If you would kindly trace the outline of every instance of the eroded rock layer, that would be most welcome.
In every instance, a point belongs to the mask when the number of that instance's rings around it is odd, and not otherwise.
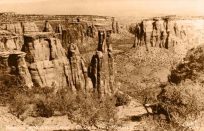
[[[203,44],[204,38],[204,19],[194,18],[195,19],[185,18],[185,19],[170,17],[163,17],[161,18],[157,18],[145,20],[136,24],[134,32],[135,34],[135,40],[134,47],[137,46],[146,45],[148,50],[149,47],[158,47],[163,48],[170,49],[172,48],[176,50],[188,48],[188,49],[194,47],[198,45]]]
[[[95,55],[93,57],[88,71],[85,62],[81,55],[77,46],[84,42],[85,38],[88,37],[92,38],[97,37],[96,32],[99,29],[103,28],[103,26],[97,27],[92,23],[88,23],[77,19],[77,22],[69,22],[65,21],[65,24],[58,24],[54,33],[54,31],[51,22],[45,21],[43,30],[40,30],[37,25],[33,22],[23,22],[9,23],[1,24],[0,37],[0,68],[10,73],[20,77],[22,81],[27,86],[31,88],[33,86],[48,87],[65,88],[69,88],[73,91],[93,92],[94,91],[98,93],[100,98],[105,94],[109,94],[114,93],[114,78],[113,61],[111,43],[110,37],[111,33],[111,29],[107,28],[103,30],[99,31],[98,36],[99,39],[98,48]]]
[[[29,87],[32,87],[33,86],[33,82],[31,80],[31,76],[28,69],[25,59],[25,57],[26,53],[19,51],[3,51],[5,52],[0,52],[0,65],[1,69],[5,71],[15,75],[19,77],[22,81],[22,83]]]
[[[93,84],[94,90],[98,95],[99,97],[103,97],[106,94],[112,94],[115,92],[114,83],[114,63],[112,53],[111,43],[110,39],[111,35],[110,31],[108,31],[102,30],[98,32],[98,39],[99,39],[97,51],[96,51],[95,55],[93,55],[89,68],[89,75],[91,79]]]
[[[24,36],[25,43],[24,44],[23,51],[27,53],[26,57],[25,57],[28,64],[28,68],[32,77],[32,82],[33,80],[34,85],[43,87],[44,86],[70,87],[72,90],[76,90],[80,89],[85,90],[87,84],[86,71],[82,58],[81,58],[79,53],[74,53],[78,50],[76,45],[70,45],[69,49],[71,49],[67,52],[73,52],[72,55],[67,57],[66,51],[62,46],[61,42],[57,37],[56,39],[55,34],[51,33],[44,33],[40,32],[42,33],[32,34],[28,34]]]

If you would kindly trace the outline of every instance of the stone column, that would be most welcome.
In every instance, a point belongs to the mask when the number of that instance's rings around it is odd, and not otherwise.
[[[112,30],[114,34],[116,32],[115,25],[115,18],[113,16],[112,21]]]
[[[24,84],[30,88],[34,85],[33,84],[32,79],[27,66],[26,64],[25,57],[26,53],[21,52],[21,53],[16,54],[16,60],[18,73],[21,78],[24,82]]]
[[[59,24],[56,28],[55,32],[61,34],[62,34],[62,31],[63,29],[61,24]]]
[[[87,79],[87,73],[86,69],[87,70],[85,66],[84,67],[84,62],[80,55],[79,49],[78,48],[76,44],[71,43],[69,47],[68,53],[69,63],[70,61],[71,70],[72,82],[74,86],[77,91],[81,91],[85,92],[86,91]]]
[[[9,71],[9,67],[8,62],[9,53],[3,53],[1,54],[0,55],[0,64],[1,68],[5,71]]]
[[[119,24],[117,20],[116,25],[116,32],[118,35],[119,31]]]
[[[111,40],[110,39],[111,35],[109,31],[100,31],[98,32],[99,38],[98,36],[99,41],[98,44],[98,48],[95,55],[93,55],[90,66],[89,67],[89,76],[91,79],[93,84],[94,92],[97,93],[99,98],[101,98],[106,94],[110,94],[114,93],[114,76],[113,61],[111,44]],[[105,33],[107,34],[104,34]],[[104,37],[105,36],[107,37]]]
[[[53,32],[53,28],[52,27],[48,21],[45,21],[45,26],[43,32]]]
[[[98,49],[96,50],[100,51],[105,52],[105,48],[106,44],[105,46],[106,39],[105,41],[106,38],[106,35],[104,30],[100,30],[99,32],[98,30]]]

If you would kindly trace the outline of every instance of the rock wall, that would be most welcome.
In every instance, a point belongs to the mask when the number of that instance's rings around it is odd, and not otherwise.
[[[32,78],[32,80],[35,86],[46,87],[44,86],[53,87],[67,87],[73,90],[73,91],[80,90],[81,90],[85,91],[88,87],[87,88],[88,84],[90,86],[87,75],[86,67],[84,65],[83,59],[81,58],[76,45],[71,44],[68,51],[69,55],[67,56],[66,52],[67,52],[62,46],[60,39],[56,38],[54,33],[44,33],[40,32],[42,33],[24,35],[24,40],[25,42],[23,47],[23,51],[27,53],[25,58],[28,65],[28,68]]]
[[[35,23],[33,22],[16,22],[18,23],[14,23],[4,24],[0,26],[1,30],[0,31],[0,50],[21,50],[22,48],[23,43],[24,45],[24,40],[23,35],[27,33],[39,32],[39,30]]]
[[[9,23],[3,24],[1,25],[1,29],[9,31],[9,32],[21,35],[24,33],[37,32],[39,32],[39,28],[37,26],[34,22],[18,22],[14,23]]]
[[[7,30],[5,30],[1,29],[0,32],[0,51],[11,50],[21,50],[21,48],[23,44],[22,36],[20,35],[18,35]]]
[[[81,56],[79,50],[77,46],[78,42],[83,43],[85,37],[95,37],[96,31],[93,24],[90,25],[85,22],[77,22],[67,23],[64,25],[58,24],[55,33],[50,23],[46,20],[43,31],[45,32],[40,31],[36,24],[33,22],[21,22],[6,24],[1,25],[2,29],[0,31],[0,63],[1,67],[10,73],[14,74],[20,77],[26,86],[30,87],[35,86],[45,87],[68,88],[75,92],[78,91],[89,92],[96,91],[101,98],[105,94],[109,94],[114,93],[114,77],[113,60],[111,44],[111,30],[105,30],[99,31],[98,35],[99,39],[98,48],[94,56],[88,70],[84,60]]]
[[[186,50],[184,49],[189,49],[198,45],[203,44],[204,40],[204,19],[198,18],[193,18],[195,19],[190,18],[186,18],[184,19],[180,18],[168,17],[163,17],[161,18],[156,18],[145,20],[136,24],[134,32],[135,34],[135,40],[134,47],[137,46],[146,45],[147,49],[150,47],[157,47],[169,49],[173,49],[179,51]]]

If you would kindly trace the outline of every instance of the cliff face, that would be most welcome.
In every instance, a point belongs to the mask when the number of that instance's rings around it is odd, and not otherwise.
[[[84,60],[81,56],[78,47],[77,48],[78,41],[83,42],[83,37],[93,37],[92,27],[87,34],[87,31],[89,25],[85,23],[69,23],[63,26],[59,24],[56,33],[53,30],[51,25],[46,20],[43,32],[39,32],[39,30],[35,23],[31,22],[20,23],[14,24],[6,24],[1,27],[3,28],[0,32],[0,41],[1,39],[0,48],[0,67],[6,71],[10,73],[20,77],[24,84],[29,87],[36,86],[45,87],[66,88],[70,88],[73,92],[80,91],[87,92],[94,91],[98,93],[99,97],[101,97],[105,94],[110,94],[114,93],[114,77],[113,60],[111,44],[110,38],[111,32],[110,30],[105,30],[99,31],[98,36],[99,41],[98,44],[98,49],[93,57],[88,71]]]
[[[11,50],[20,50],[23,44],[22,37],[12,33],[6,30],[0,30],[0,51]]]
[[[33,33],[35,34],[30,34],[24,35],[24,40],[25,40],[23,48],[23,51],[27,53],[26,57],[26,61],[28,64],[28,68],[30,72],[32,79],[33,82],[35,86],[40,86],[42,87],[47,86],[52,87],[50,86],[63,87],[68,87],[73,90],[80,90],[78,89],[84,90],[86,89],[86,85],[88,85],[88,79],[86,73],[86,69],[83,62],[82,58],[81,58],[79,53],[74,53],[79,51],[77,51],[77,46],[73,45],[70,45],[69,50],[68,52],[72,52],[72,55],[71,55],[67,57],[66,52],[66,51],[62,46],[61,42],[57,37],[56,39],[55,34],[51,33]]]
[[[203,44],[204,38],[204,19],[198,19],[200,18],[194,19],[185,19],[177,18],[166,17],[162,18],[156,18],[152,19],[144,20],[141,22],[136,24],[134,32],[135,34],[135,44],[134,46],[146,45],[148,50],[149,47],[157,47],[169,49],[173,49],[177,51],[183,51],[189,49],[198,45]]]

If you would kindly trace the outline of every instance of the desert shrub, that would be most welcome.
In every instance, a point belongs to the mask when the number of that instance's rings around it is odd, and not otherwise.
[[[76,94],[71,93],[65,89],[62,90],[64,91],[57,91],[58,97],[56,98],[58,103],[57,102],[57,107],[55,107],[55,109],[67,115],[70,120],[79,124],[84,128],[88,127],[103,128],[107,129],[112,128],[113,124],[114,126],[117,120],[116,115],[115,101],[114,97],[107,96],[102,99],[102,100],[92,94],[84,94],[83,92],[79,92]]]
[[[127,105],[130,101],[130,99],[128,95],[121,92],[118,92],[115,94],[116,102],[115,106],[120,106]]]
[[[21,91],[16,91],[13,95],[13,101],[10,102],[9,105],[10,112],[14,114],[20,118],[23,116],[22,120],[23,119],[25,119],[27,117],[32,116],[51,117],[53,114],[54,110],[52,105],[52,101],[54,94],[54,89],[52,88],[46,87],[42,88],[38,87],[34,87],[31,89],[25,88]]]
[[[203,64],[204,56],[204,45],[202,45],[195,48],[194,48],[188,51],[186,57],[185,56],[184,61],[179,64],[171,71],[171,75],[169,77],[169,81],[173,83],[178,84],[181,82],[186,80],[189,79],[192,81],[196,82],[197,81],[202,83],[203,81],[203,76],[204,62]]]
[[[190,128],[182,126],[179,126],[175,124],[171,124],[167,122],[164,120],[160,120],[156,119],[156,120],[151,116],[144,116],[142,119],[143,122],[139,125],[135,127],[136,129],[148,131],[193,131]]]
[[[203,98],[204,92],[203,90],[202,92],[202,85],[194,83],[190,81],[189,81],[176,86],[174,85],[172,85],[166,86],[158,96],[158,101],[161,106],[169,113],[169,116],[172,122],[176,123],[180,125],[187,121],[193,121],[199,116],[201,111],[204,109],[203,102],[204,96]]]
[[[204,56],[203,52],[203,46],[199,46],[198,48],[191,49],[187,54],[183,62],[179,64],[173,69],[171,71],[169,78],[169,83],[161,84],[155,86],[153,90],[148,87],[141,90],[141,99],[148,99],[144,101],[144,105],[147,103],[157,103],[151,106],[154,116],[158,116],[152,121],[159,126],[155,126],[155,130],[189,130],[192,128],[188,124],[198,119],[200,116],[204,108],[203,103],[204,98],[203,83],[203,70],[204,66],[203,61]],[[155,94],[154,97],[149,96],[149,94]],[[156,93],[156,89],[159,89]],[[135,97],[139,97],[136,94]]]
[[[4,71],[5,70],[0,69],[0,104],[5,104],[9,103],[13,101],[13,94],[15,94],[17,92],[21,92],[24,88],[26,88],[25,86],[23,89],[23,86],[20,78],[17,76],[10,74],[9,73]]]
[[[70,120],[82,126],[82,128],[92,127],[99,128],[110,129],[115,124],[117,120],[116,115],[115,101],[114,97],[106,96],[102,99],[100,99],[92,94],[89,94],[81,92],[74,93],[68,88],[64,88],[60,89],[56,92],[54,88],[47,87],[41,88],[43,87],[34,87],[31,89],[25,89],[19,92],[13,93],[13,101],[9,103],[10,112],[18,117],[22,120],[26,119],[28,117],[39,117],[37,116],[45,117],[49,117],[54,116],[56,111],[62,115],[67,115]]]
[[[145,117],[145,121],[149,124],[148,125],[144,125],[144,130],[150,126],[153,128],[150,130],[170,130],[168,131],[175,130],[190,130],[191,127],[187,124],[196,121],[197,120],[204,108],[204,102],[203,104],[204,96],[203,85],[200,83],[196,83],[192,81],[186,81],[179,84],[180,85],[168,84],[163,84],[156,88],[160,89],[158,91],[152,90],[154,89],[149,88],[142,90],[140,96],[143,103],[143,105],[150,104],[149,108],[153,109],[152,110],[152,114]],[[151,121],[150,123],[147,121]],[[137,96],[134,97],[137,98]]]

